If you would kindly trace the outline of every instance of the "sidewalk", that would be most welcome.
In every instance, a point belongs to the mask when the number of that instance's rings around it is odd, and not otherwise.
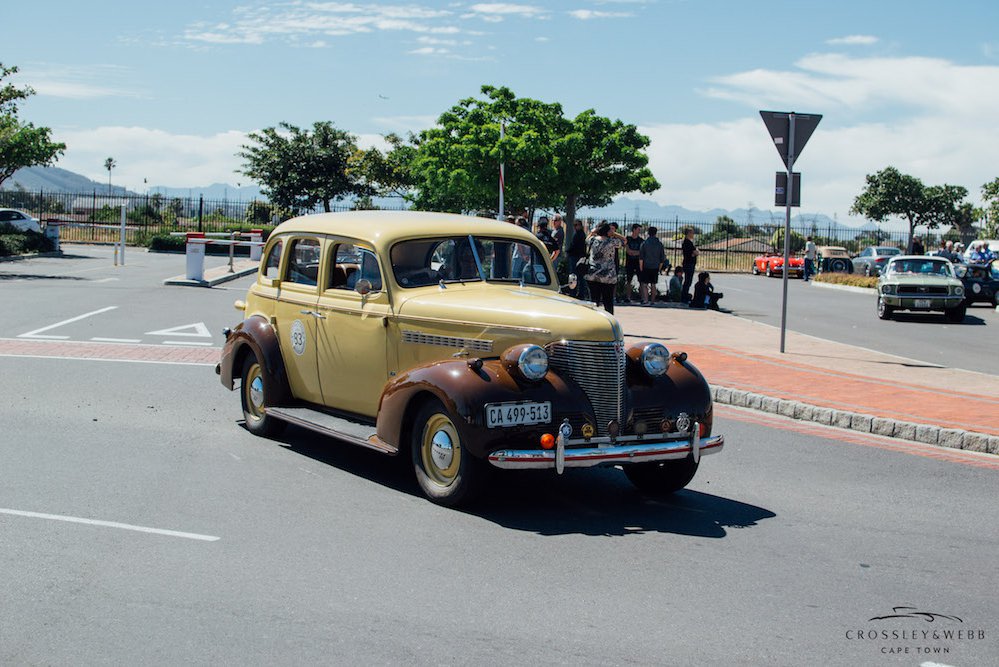
[[[943,367],[787,331],[784,354],[779,353],[779,328],[707,309],[617,307],[614,312],[624,328],[626,338],[659,339],[673,352],[684,351],[712,386],[716,402],[754,408],[816,422],[937,445],[999,454],[999,376]]]

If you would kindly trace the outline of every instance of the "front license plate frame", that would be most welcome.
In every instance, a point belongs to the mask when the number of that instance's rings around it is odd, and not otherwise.
[[[550,401],[538,402],[528,401],[509,402],[485,404],[485,423],[487,428],[505,428],[552,423],[552,405]]]
[[[932,301],[929,299],[915,299],[914,303],[914,307],[920,309],[928,309],[932,307]]]

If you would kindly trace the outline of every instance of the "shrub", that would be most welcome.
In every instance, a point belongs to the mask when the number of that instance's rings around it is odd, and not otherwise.
[[[9,256],[37,252],[48,252],[53,250],[52,241],[40,233],[31,231],[22,231],[8,224],[0,224],[0,256]]]
[[[815,275],[815,280],[820,282],[869,288],[876,288],[878,279],[877,277],[867,277],[862,275],[826,272]]]

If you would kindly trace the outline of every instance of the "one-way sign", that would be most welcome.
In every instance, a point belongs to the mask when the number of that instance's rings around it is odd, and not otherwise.
[[[793,162],[801,153],[805,145],[823,116],[818,114],[803,114],[760,110],[760,114],[786,167],[790,169]],[[793,147],[794,153],[789,164],[790,136],[790,114],[794,114],[794,130]]]

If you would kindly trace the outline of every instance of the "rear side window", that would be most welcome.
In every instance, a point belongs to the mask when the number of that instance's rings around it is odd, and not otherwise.
[[[316,286],[318,282],[318,275],[320,255],[320,245],[318,239],[294,239],[290,245],[286,273],[283,280],[294,283],[307,286]]]
[[[281,254],[283,247],[283,240],[279,240],[271,248],[264,263],[264,278],[278,278],[280,274],[279,269]]]

